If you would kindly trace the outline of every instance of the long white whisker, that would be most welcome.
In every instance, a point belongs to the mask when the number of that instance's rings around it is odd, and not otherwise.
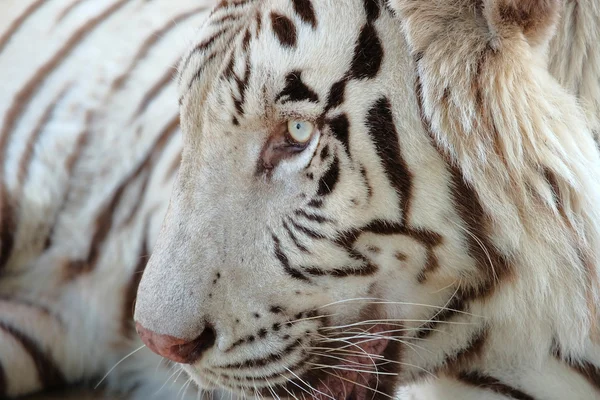
[[[375,391],[375,392],[380,394],[393,400],[395,398],[385,393],[373,388],[371,388],[367,386],[343,377],[338,375],[335,375],[325,370],[322,371],[328,374],[344,380],[355,385],[365,388],[369,390]]]
[[[408,302],[396,301],[392,301],[379,298],[354,298],[352,299],[347,299],[329,303],[323,306],[318,307],[318,309],[328,307],[333,305],[345,303],[353,301],[361,301],[368,302],[368,304],[378,304],[399,305],[416,306],[420,307],[447,310],[476,317],[484,318],[484,317],[461,310],[449,309],[444,306],[439,306],[428,304]]]
[[[131,352],[125,356],[114,365],[102,378],[96,385],[93,389],[97,389],[109,375],[112,371],[113,371],[123,362],[128,358],[147,346],[143,345]]]
[[[396,376],[399,374],[395,373],[391,373],[374,371],[364,370],[352,368],[348,368],[341,366],[328,365],[308,362],[307,364],[317,367],[316,369],[321,369],[325,368],[330,369],[336,369],[344,371],[349,371],[362,373],[366,373],[376,375],[385,375]]]
[[[287,323],[296,323],[300,322],[313,320],[318,319],[325,318],[338,315],[337,313],[335,314],[331,314],[321,315],[310,317],[303,318],[294,320],[287,321]]]
[[[286,367],[285,369],[298,379],[298,380],[304,384],[312,390],[325,396],[333,400],[335,400],[336,399],[314,388],[306,382],[303,380],[296,374],[293,371]],[[312,397],[315,397],[313,394]],[[294,383],[293,381],[290,382]]]

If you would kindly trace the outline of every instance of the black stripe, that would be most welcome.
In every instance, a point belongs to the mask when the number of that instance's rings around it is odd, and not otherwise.
[[[600,368],[586,361],[579,362],[575,362],[569,363],[575,370],[586,378],[590,384],[594,386],[597,391],[600,391]]]
[[[0,182],[0,269],[2,269],[7,263],[12,251],[14,244],[14,233],[16,229],[16,219],[13,210],[11,198],[5,185]],[[0,172],[3,170],[0,167]]]
[[[339,160],[336,156],[326,172],[320,179],[317,194],[319,196],[325,196],[330,194],[334,189],[339,179],[340,169],[339,164]]]
[[[383,60],[384,52],[383,47],[375,29],[371,24],[366,24],[361,30],[354,50],[354,54],[351,66],[351,76],[356,79],[369,79],[373,78],[378,74]]]
[[[285,103],[289,101],[307,101],[315,103],[319,103],[319,98],[317,94],[303,82],[301,77],[302,71],[295,70],[289,73],[285,78],[286,84],[283,90],[276,96],[275,100],[276,102],[282,99],[281,103]]]
[[[565,363],[577,373],[581,374],[596,390],[600,392],[600,367],[596,366],[589,362],[585,360],[581,360],[565,358],[563,355],[559,345],[555,339],[553,343],[551,352],[559,361]]]
[[[312,199],[307,205],[307,206],[317,208],[321,208],[323,205],[323,201],[320,199]]]
[[[491,376],[479,373],[479,372],[474,371],[472,372],[464,372],[459,374],[458,380],[468,385],[476,387],[481,389],[485,389],[516,400],[535,400],[534,397],[506,384]]]
[[[2,365],[1,363],[0,365],[0,398],[6,398],[7,396],[7,379],[6,374]]]
[[[299,242],[297,238],[291,230],[288,225],[285,221],[283,221],[283,225],[288,234],[298,249],[305,253],[310,253],[308,249],[303,245]]]
[[[364,0],[364,6],[367,18],[368,23],[374,22],[378,17],[379,19],[380,12],[379,1],[381,0]]]
[[[359,267],[353,267],[349,266],[345,268],[338,268],[330,270],[327,270],[316,267],[306,267],[302,269],[310,275],[319,276],[329,276],[337,278],[341,278],[355,276],[369,276],[375,274],[379,269],[377,265],[369,263]]]
[[[272,30],[282,46],[286,47],[291,48],[296,46],[297,39],[297,35],[296,28],[293,22],[287,17],[278,13],[272,12],[270,16],[271,20]]]
[[[330,89],[328,96],[327,103],[325,109],[325,113],[331,109],[340,106],[344,102],[345,94],[345,90],[348,80],[346,77],[341,80],[333,84]]]
[[[368,112],[367,119],[367,125],[369,129],[369,133],[375,145],[377,153],[382,162],[384,170],[388,179],[398,195],[400,196],[400,204],[405,225],[408,217],[411,195],[412,181],[412,174],[402,156],[400,147],[398,134],[394,124],[390,101],[386,97],[378,99]]]
[[[295,11],[303,22],[311,25],[313,29],[316,28],[317,24],[316,16],[312,5],[311,0],[292,0],[293,6]]]
[[[295,221],[289,217],[289,221],[295,228],[303,233],[308,236],[314,239],[325,239],[324,235],[299,224]]]
[[[334,137],[340,141],[349,157],[350,157],[349,131],[350,127],[350,123],[346,114],[341,114],[337,116],[327,120],[326,123],[330,128]]]
[[[244,107],[246,92],[249,83],[251,70],[250,61],[248,57],[246,60],[244,74],[243,78],[241,80],[235,73],[235,82],[236,82],[239,95],[238,99],[234,97],[234,103],[237,112],[241,117],[244,113]]]
[[[288,346],[282,350],[259,359],[255,359],[247,360],[242,362],[229,364],[222,366],[218,366],[215,368],[226,369],[234,369],[238,370],[244,368],[250,368],[263,367],[267,365],[280,360],[286,356],[290,354],[299,347],[303,342],[299,339]]]
[[[276,235],[272,234],[272,238],[274,242],[274,251],[275,255],[282,265],[285,272],[293,278],[307,282],[311,281],[299,271],[291,267],[288,258],[282,250],[280,245],[280,241]]]
[[[314,214],[310,214],[303,210],[295,210],[295,214],[299,216],[303,217],[311,221],[313,221],[319,223],[331,223],[334,222],[330,219],[326,217],[319,215]]]
[[[65,387],[67,382],[64,376],[51,356],[42,351],[36,342],[31,338],[22,332],[13,327],[8,325],[4,322],[0,322],[0,329],[3,330],[14,337],[22,346],[24,350],[28,353],[35,365],[38,377],[42,385],[43,389],[51,389]]]
[[[222,28],[204,40],[195,47],[188,55],[185,60],[182,64],[181,71],[184,71],[187,67],[192,57],[197,54],[209,49],[214,43],[217,40],[221,37],[226,33],[232,29],[230,27]]]

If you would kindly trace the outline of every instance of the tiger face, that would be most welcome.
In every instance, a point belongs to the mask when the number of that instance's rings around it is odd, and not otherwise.
[[[335,400],[393,395],[399,377],[422,375],[414,360],[424,356],[422,341],[432,338],[433,347],[453,342],[452,336],[432,337],[449,327],[442,322],[453,317],[463,336],[483,331],[484,323],[465,311],[467,302],[492,292],[495,284],[515,272],[509,241],[498,247],[485,232],[491,223],[478,195],[439,147],[424,120],[427,112],[421,93],[428,89],[416,73],[422,55],[412,52],[397,16],[382,0],[223,1],[214,11],[190,53],[182,61],[179,80],[184,149],[179,175],[162,231],[140,285],[136,309],[138,331],[150,349],[185,365],[185,370],[202,388],[222,387],[241,394],[294,397],[306,394]],[[449,102],[455,94],[443,94]],[[432,356],[431,363],[443,362]]]

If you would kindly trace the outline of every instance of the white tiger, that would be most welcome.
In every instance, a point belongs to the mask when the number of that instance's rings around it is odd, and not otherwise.
[[[598,334],[598,211],[600,166],[593,132],[600,132],[600,31],[600,8],[592,1],[500,0],[229,0],[220,2],[202,29],[207,2],[154,0],[57,0],[0,3],[0,178],[0,398],[85,380],[94,382],[135,348],[130,317],[136,285],[157,235],[158,241],[141,283],[136,308],[137,329],[147,347],[177,363],[203,388],[224,388],[240,395],[343,400],[406,395],[421,399],[600,399],[600,340]],[[151,380],[156,363],[144,348],[109,375],[109,384],[125,390]],[[179,64],[178,93],[170,82],[173,67],[190,39],[194,42]],[[181,105],[183,144],[178,135],[177,98]],[[162,231],[158,234],[173,184],[174,190]],[[153,380],[162,386],[165,374]]]

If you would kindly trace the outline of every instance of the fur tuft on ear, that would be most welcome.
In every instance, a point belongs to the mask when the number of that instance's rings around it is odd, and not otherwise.
[[[554,30],[559,18],[562,7],[562,0],[483,0],[483,12],[491,31],[503,38],[508,38],[519,32],[523,34],[531,45],[535,46],[548,43],[554,33]]]

